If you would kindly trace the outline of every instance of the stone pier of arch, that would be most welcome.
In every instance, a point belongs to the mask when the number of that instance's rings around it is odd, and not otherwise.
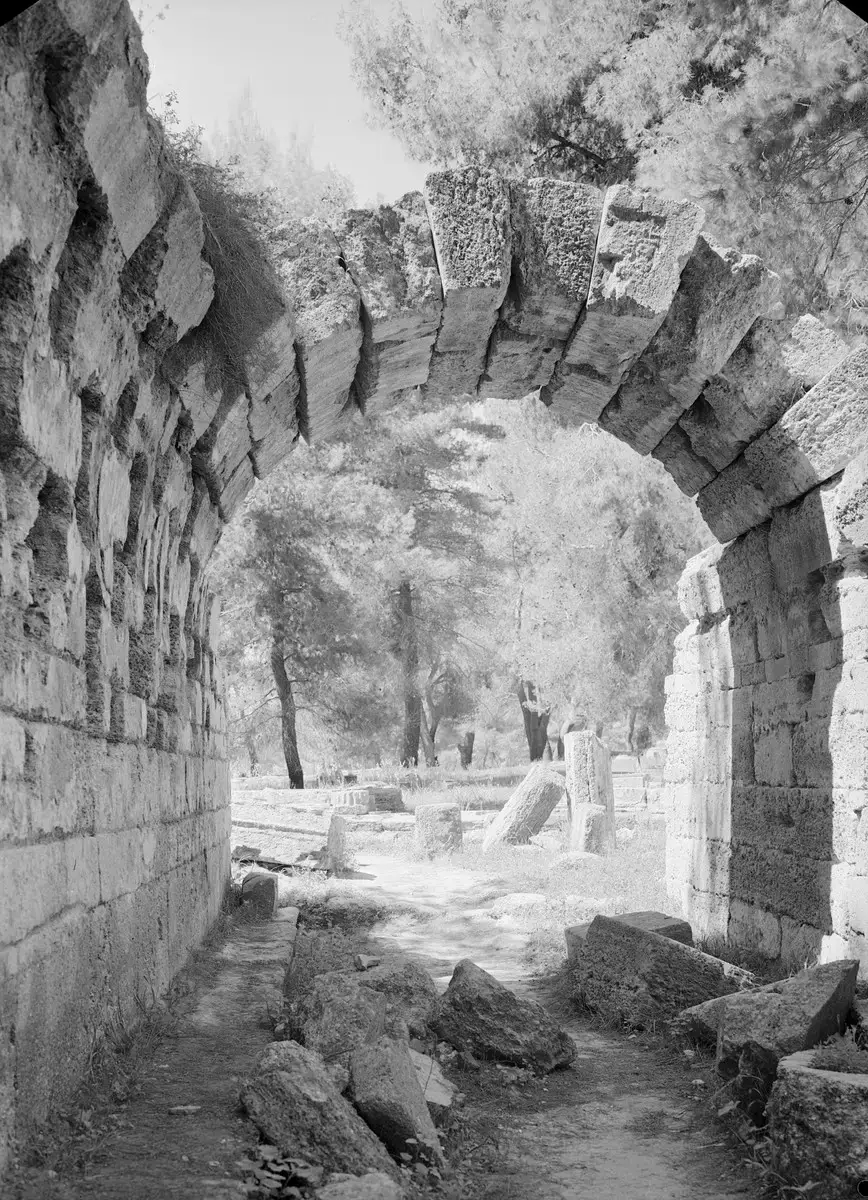
[[[853,348],[811,316],[783,317],[774,273],[755,257],[718,246],[704,231],[702,210],[620,186],[605,191],[545,178],[517,183],[476,167],[432,174],[424,191],[372,212],[353,210],[333,227],[282,227],[254,269],[255,310],[235,313],[206,260],[202,213],[190,185],[176,173],[146,105],[147,62],[126,0],[41,0],[0,30],[0,940],[0,1171],[12,1145],[70,1093],[111,1014],[166,986],[218,914],[228,875],[229,795],[217,604],[208,583],[208,557],[246,493],[303,438],[316,442],[422,388],[429,397],[539,395],[567,420],[592,421],[662,463],[697,504],[719,544],[688,563],[680,588],[685,621],[668,686],[668,885],[697,933],[788,960],[868,954],[868,350]]]

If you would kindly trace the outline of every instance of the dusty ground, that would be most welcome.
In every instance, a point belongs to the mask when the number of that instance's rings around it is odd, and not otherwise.
[[[413,953],[444,988],[457,959],[470,957],[510,986],[549,1005],[576,1040],[579,1056],[573,1067],[538,1080],[494,1067],[453,1075],[467,1099],[448,1136],[456,1167],[441,1189],[445,1200],[677,1200],[763,1196],[762,1181],[715,1114],[710,1064],[690,1059],[658,1038],[606,1030],[571,1012],[554,984],[527,979],[524,951],[529,933],[516,923],[492,919],[488,912],[496,889],[475,871],[438,864],[408,863],[386,856],[360,855],[351,887],[362,901],[402,911],[371,930],[377,945]],[[140,1071],[131,1094],[118,1100],[110,1095],[72,1119],[68,1141],[47,1139],[40,1163],[18,1173],[8,1194],[11,1200],[159,1200],[167,1197],[212,1200],[244,1196],[242,1163],[258,1142],[254,1129],[237,1108],[238,1084],[272,1034],[272,1022],[289,945],[289,924],[281,920],[260,926],[234,922],[225,944],[197,971],[197,990],[180,1004],[174,1029],[164,1036]],[[177,1105],[199,1106],[188,1116],[168,1114]]]

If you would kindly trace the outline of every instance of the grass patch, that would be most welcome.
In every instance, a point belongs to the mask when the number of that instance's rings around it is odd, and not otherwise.
[[[821,1044],[815,1051],[809,1065],[814,1069],[857,1074],[868,1074],[868,1049],[864,1049],[858,1044],[853,1030],[848,1030],[845,1034],[831,1038]]]

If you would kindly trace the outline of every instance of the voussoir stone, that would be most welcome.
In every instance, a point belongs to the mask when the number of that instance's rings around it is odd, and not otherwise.
[[[694,1004],[738,990],[752,981],[751,973],[672,939],[599,914],[591,923],[578,957],[576,973],[579,994],[588,1007],[612,1016],[627,1024],[646,1027],[670,1018],[687,1006],[684,999],[690,997]]]
[[[277,1146],[283,1154],[334,1170],[359,1173],[375,1170],[395,1180],[398,1173],[385,1148],[349,1102],[337,1090],[319,1053],[291,1041],[272,1043],[259,1057],[253,1075],[242,1086],[241,1099],[246,1110],[267,1141]]]
[[[305,1046],[318,1052],[327,1061],[346,1061],[346,1057],[355,1047],[375,1040],[384,1033],[386,1021],[386,996],[360,983],[357,975],[332,970],[315,976],[309,989],[295,1004],[294,1019],[300,1030],[300,1037]]]
[[[478,392],[482,396],[521,397],[548,383],[565,344],[586,301],[602,209],[603,192],[585,184],[545,178],[538,178],[511,184],[511,220],[513,240],[513,274],[511,286],[499,312]]]
[[[443,1162],[442,1150],[407,1043],[383,1036],[373,1043],[357,1048],[350,1057],[350,1097],[357,1110],[393,1155],[409,1153],[413,1159],[422,1158],[437,1165]]]
[[[482,847],[485,852],[500,844],[513,844],[526,843],[539,832],[557,805],[567,795],[563,775],[544,764],[535,764],[485,831]]]
[[[664,200],[627,184],[617,184],[606,191],[587,304],[550,383],[540,393],[544,402],[570,407],[585,420],[595,421],[615,394],[629,368],[638,359],[667,316],[679,285],[682,270],[695,247],[704,219],[703,211],[692,203]]]
[[[432,1025],[438,1036],[460,1051],[469,1052],[478,1058],[529,1068],[541,1073],[569,1065],[576,1057],[576,1047],[569,1035],[557,1025],[538,1003],[520,999],[491,975],[468,959],[463,959],[456,966],[447,989],[442,997]]]
[[[475,393],[484,369],[489,339],[510,281],[512,247],[509,185],[498,173],[486,168],[472,167],[429,174],[424,189],[444,295],[443,314],[425,391],[436,398]]]
[[[430,226],[422,193],[410,192],[391,206],[382,206],[375,210],[352,210],[344,214],[335,229],[348,270],[359,289],[364,313],[364,334],[360,364],[355,383],[356,397],[366,415],[383,410],[401,398],[404,393],[427,382],[433,345],[442,315],[442,291]]]

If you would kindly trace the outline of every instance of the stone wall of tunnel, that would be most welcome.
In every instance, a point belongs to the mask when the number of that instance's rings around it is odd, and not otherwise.
[[[214,256],[212,201],[177,172],[146,106],[147,66],[131,11],[122,0],[41,0],[0,31],[0,1031],[0,1168],[12,1145],[70,1093],[97,1038],[140,997],[162,991],[218,913],[228,876],[229,790],[217,641],[218,607],[209,589],[208,560],[223,528],[255,482],[290,453],[299,436],[317,441],[422,387],[432,401],[457,394],[539,398],[569,420],[593,421],[661,462],[698,505],[721,545],[689,565],[681,588],[688,627],[678,642],[669,698],[670,884],[698,930],[775,954],[846,946],[865,957],[866,724],[862,703],[865,506],[861,454],[868,445],[868,352],[853,349],[811,317],[786,318],[776,300],[776,277],[754,257],[719,247],[702,232],[702,210],[617,186],[605,192],[549,179],[514,182],[477,168],[432,174],[424,191],[372,212],[352,210],[332,228],[280,226],[261,244],[238,232],[249,283],[239,303]]]

